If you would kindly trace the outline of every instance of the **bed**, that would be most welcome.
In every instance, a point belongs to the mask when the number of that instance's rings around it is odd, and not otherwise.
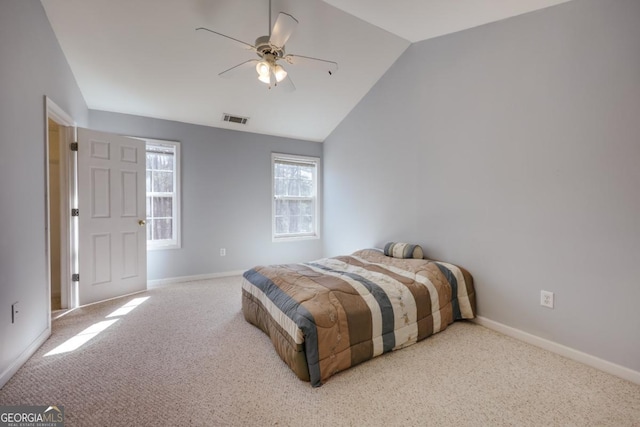
[[[405,347],[443,330],[455,320],[473,318],[475,314],[475,294],[472,278],[466,270],[453,264],[425,259],[409,259],[387,256],[380,250],[364,249],[347,256],[341,256],[298,264],[259,266],[244,272],[242,287],[242,308],[245,319],[265,332],[270,338],[278,354],[299,377],[317,387],[334,374],[384,353]]]

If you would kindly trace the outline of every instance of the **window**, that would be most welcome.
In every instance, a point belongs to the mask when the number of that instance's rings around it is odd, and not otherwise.
[[[319,168],[320,159],[316,158],[281,154],[272,154],[272,183],[273,193],[272,220],[273,240],[277,241],[307,238],[319,238],[319,222],[318,213],[319,209],[318,196]]]
[[[180,207],[179,186],[180,170],[180,144],[177,142],[146,139],[146,185],[147,249],[162,249],[177,248],[181,247],[180,238],[180,224],[179,219]]]

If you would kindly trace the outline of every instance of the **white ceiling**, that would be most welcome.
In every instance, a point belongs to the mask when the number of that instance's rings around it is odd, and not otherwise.
[[[322,142],[370,89],[412,42],[468,28],[563,2],[567,0],[395,0],[272,0],[273,21],[281,10],[292,15],[300,22],[286,46],[286,52],[337,61],[340,69],[332,76],[317,70],[284,64],[297,89],[290,94],[276,88],[270,90],[253,75],[231,80],[219,78],[218,73],[256,56],[227,39],[194,29],[203,26],[251,44],[260,36],[268,34],[268,0],[42,0],[47,15],[89,108]],[[223,113],[251,117],[245,126],[221,121]]]
[[[401,37],[413,43],[419,41],[463,30],[569,1],[570,0],[396,0],[392,1],[384,0],[323,0],[328,3],[363,20]]]

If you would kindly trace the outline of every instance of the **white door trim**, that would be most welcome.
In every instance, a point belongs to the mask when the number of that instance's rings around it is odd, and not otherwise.
[[[66,126],[76,127],[76,124],[73,118],[56,104],[49,98],[45,95],[45,101],[47,116],[47,118],[50,118],[57,122]]]

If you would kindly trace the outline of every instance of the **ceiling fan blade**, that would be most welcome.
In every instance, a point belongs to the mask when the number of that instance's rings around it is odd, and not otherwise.
[[[249,49],[255,51],[255,46],[250,44],[234,38],[207,28],[202,27],[198,27],[195,31],[202,30],[207,31],[214,34],[224,37],[233,41],[240,45],[245,49]]]
[[[285,78],[276,85],[277,87],[278,88],[284,92],[294,92],[296,89],[295,84],[294,86],[293,82],[289,76],[287,75]]]
[[[276,21],[273,27],[270,37],[270,43],[280,48],[284,47],[284,46],[294,31],[298,23],[298,21],[292,16],[283,12],[280,12]]]
[[[309,68],[320,69],[328,72],[331,76],[338,70],[338,66],[337,62],[316,58],[299,55],[287,54],[282,58],[292,65],[308,67]]]
[[[217,75],[223,78],[232,78],[242,76],[246,74],[249,75],[249,70],[253,70],[255,78],[255,68],[258,61],[260,60],[256,59],[252,59],[244,62],[228,69]]]

